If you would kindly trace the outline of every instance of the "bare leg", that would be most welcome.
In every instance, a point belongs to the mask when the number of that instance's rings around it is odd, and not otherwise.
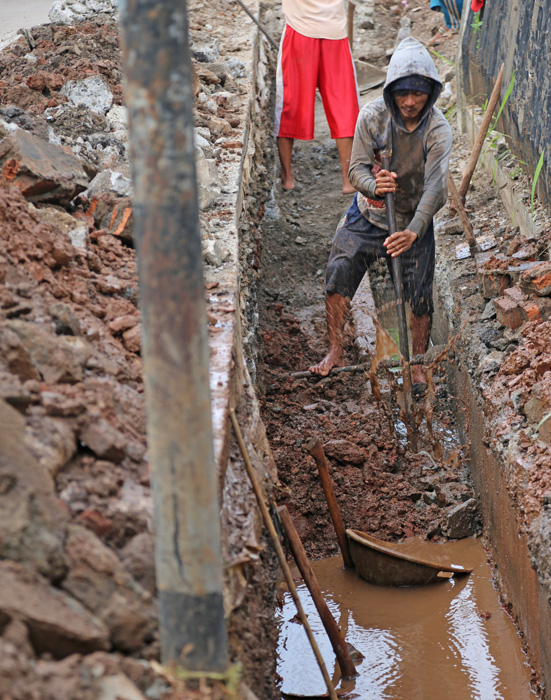
[[[341,165],[343,186],[342,187],[342,192],[346,194],[356,192],[355,188],[350,183],[348,179],[348,170],[349,170],[353,138],[351,137],[344,138],[336,139],[337,148]]]
[[[325,377],[333,367],[343,366],[343,340],[344,326],[350,307],[350,300],[347,298],[335,293],[327,293],[326,298],[326,317],[329,341],[329,349],[327,354],[321,362],[309,368],[311,372]]]
[[[431,315],[416,316],[412,313],[410,317],[410,326],[412,337],[412,343],[413,355],[420,354],[424,354],[428,349],[432,320]],[[423,370],[422,365],[412,365],[411,368],[412,383],[426,383],[426,378]]]
[[[294,139],[281,137],[278,137],[277,141],[281,165],[281,176],[282,186],[284,190],[290,190],[294,189],[295,185],[294,175],[292,170],[291,161]]]

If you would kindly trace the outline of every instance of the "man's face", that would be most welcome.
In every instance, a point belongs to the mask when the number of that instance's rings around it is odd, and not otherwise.
[[[428,100],[429,95],[423,92],[415,91],[400,91],[402,90],[392,93],[399,111],[403,119],[408,121],[413,120],[419,117]]]

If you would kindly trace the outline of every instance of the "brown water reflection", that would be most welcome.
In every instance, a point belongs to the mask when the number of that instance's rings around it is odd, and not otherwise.
[[[343,570],[340,556],[313,563],[313,567],[330,609],[346,637],[366,658],[358,668],[360,675],[350,688],[352,697],[368,700],[532,700],[537,697],[530,689],[530,671],[516,628],[500,604],[490,579],[491,573],[480,539],[434,545],[436,551],[455,563],[475,567],[472,575],[422,587],[393,589],[369,585],[351,571]],[[286,593],[279,644],[279,674],[283,677],[282,692],[309,695],[325,693],[323,681],[301,625],[291,621],[297,611]],[[335,659],[307,590],[300,584],[299,593],[327,666],[337,682],[339,676]]]

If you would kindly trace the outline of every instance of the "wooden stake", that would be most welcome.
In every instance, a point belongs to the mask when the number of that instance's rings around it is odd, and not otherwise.
[[[460,218],[473,258],[475,253],[480,251],[479,250],[472,227],[469,220],[461,199],[451,175],[449,175],[448,182],[449,190],[452,202]]]
[[[264,523],[268,530],[288,587],[297,608],[298,613],[309,640],[328,690],[329,696],[332,700],[339,700],[320,651],[304,611],[278,536],[271,518],[247,451],[234,410],[230,408],[230,417],[249,478],[251,482]]]
[[[352,0],[348,0],[348,36],[351,53],[353,48],[354,32],[354,14],[356,6],[356,2]]]
[[[324,492],[335,531],[343,559],[344,566],[348,568],[353,568],[353,563],[350,555],[348,539],[334,492],[327,461],[319,438],[315,437],[307,444],[307,450],[314,459],[317,465],[320,476],[321,484]]]
[[[462,202],[464,204],[467,191],[479,158],[480,153],[498,100],[500,95],[504,70],[504,65],[503,63],[497,78],[479,131],[465,172],[461,181],[458,192]]]
[[[351,678],[357,675],[355,667],[348,651],[346,643],[326,603],[301,541],[286,506],[282,506],[277,509],[281,522],[287,536],[292,553],[298,568],[308,588],[320,617],[331,643],[339,664],[343,678]]]

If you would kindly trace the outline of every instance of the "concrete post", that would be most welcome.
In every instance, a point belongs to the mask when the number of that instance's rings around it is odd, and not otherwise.
[[[148,435],[154,500],[156,573],[159,595],[162,654],[163,663],[177,663],[190,670],[223,672],[227,667],[227,639],[223,605],[223,584],[216,468],[214,463],[208,366],[208,348],[194,152],[192,70],[189,54],[186,0],[119,0],[134,183],[135,238],[138,252],[141,309],[143,329],[142,348],[145,376]]]

